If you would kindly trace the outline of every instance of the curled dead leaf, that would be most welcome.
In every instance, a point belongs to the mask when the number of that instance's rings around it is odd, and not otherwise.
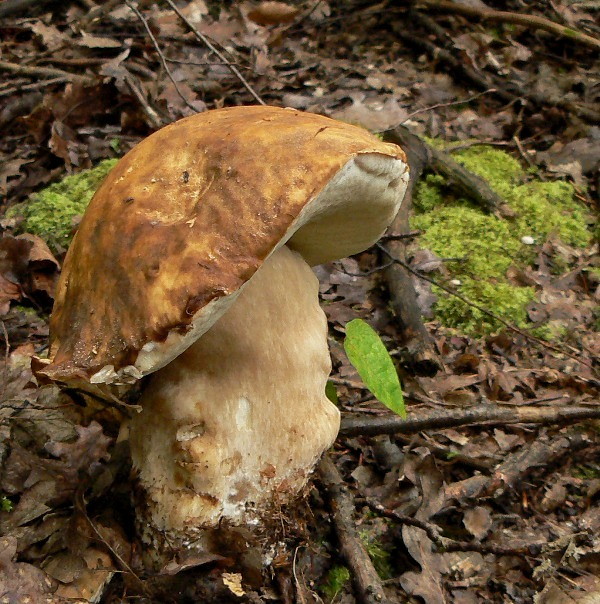
[[[265,1],[260,3],[248,13],[248,17],[254,22],[260,25],[276,25],[284,23],[289,23],[293,21],[299,11],[298,7],[291,6],[283,2],[273,1]]]
[[[242,586],[242,575],[238,573],[223,573],[221,577],[223,582],[230,591],[236,596],[241,597],[245,595],[245,592]]]
[[[463,523],[467,529],[476,539],[481,540],[488,534],[493,522],[489,509],[485,507],[479,506],[468,510],[467,510],[464,515]]]

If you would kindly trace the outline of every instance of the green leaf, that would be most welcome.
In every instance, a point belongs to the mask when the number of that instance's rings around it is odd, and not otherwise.
[[[327,398],[332,402],[337,405],[338,405],[339,400],[338,399],[337,391],[335,385],[329,379],[326,384],[325,393]]]
[[[403,418],[407,418],[403,396],[398,376],[392,360],[385,346],[376,332],[363,320],[356,319],[349,322],[346,326],[346,335],[344,343],[344,347],[349,360],[356,369],[366,386],[379,401]]]

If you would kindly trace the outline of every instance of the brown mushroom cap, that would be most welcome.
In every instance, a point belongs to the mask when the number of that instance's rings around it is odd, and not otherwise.
[[[226,311],[244,285],[272,252],[285,243],[300,252],[311,265],[363,250],[380,236],[398,209],[408,178],[405,155],[399,147],[382,142],[362,129],[321,116],[288,109],[252,106],[209,111],[172,123],[141,142],[115,166],[92,200],[66,257],[51,319],[51,361],[37,372],[54,381],[112,382],[124,370],[137,377],[162,367],[200,336]]]

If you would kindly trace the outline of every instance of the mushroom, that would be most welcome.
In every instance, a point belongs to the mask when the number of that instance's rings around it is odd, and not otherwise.
[[[150,374],[140,399],[141,412],[130,422],[130,443],[137,484],[135,491],[142,537],[152,548],[183,547],[224,526],[261,526],[280,506],[298,496],[320,456],[334,442],[339,426],[339,411],[324,395],[331,366],[327,343],[327,321],[318,301],[318,282],[310,266],[362,251],[379,238],[397,212],[407,186],[408,172],[405,155],[399,147],[384,143],[361,128],[316,115],[289,109],[252,106],[209,111],[172,123],[141,142],[115,166],[90,203],[65,260],[51,319],[51,355],[37,374],[59,383],[102,387],[130,383]]]

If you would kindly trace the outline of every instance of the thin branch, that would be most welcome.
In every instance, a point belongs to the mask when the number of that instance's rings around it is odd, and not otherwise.
[[[130,74],[127,74],[124,79],[127,85],[140,104],[143,110],[146,115],[151,126],[155,129],[161,128],[164,124],[157,112],[152,108],[146,99],[142,91],[138,88]]]
[[[79,488],[75,495],[75,507],[83,517],[99,543],[101,543],[110,553],[124,572],[128,573],[135,581],[144,594],[148,594],[148,587],[119,553],[116,548],[112,546],[100,532],[90,517],[87,512],[83,489]]]
[[[404,126],[400,125],[384,132],[384,140],[398,144],[410,155],[415,153],[422,163],[421,170],[426,167],[445,176],[456,189],[467,195],[480,205],[486,210],[501,218],[511,217],[514,213],[503,198],[493,190],[485,180],[467,169],[456,161],[446,152],[435,148],[427,143]],[[416,178],[411,165],[411,180]]]
[[[413,230],[411,231],[399,234],[389,234],[383,235],[379,240],[383,242],[394,241],[411,240],[421,235],[423,231],[417,230]]]
[[[91,77],[70,73],[56,68],[36,66],[29,66],[17,64],[5,61],[0,61],[0,70],[8,71],[14,73],[34,77],[38,77],[63,78],[72,82],[78,82],[84,84],[90,84],[94,81]]]
[[[472,425],[483,425],[536,424],[540,425],[551,424],[560,425],[592,419],[600,419],[600,405],[586,407],[580,406],[565,406],[543,407],[534,406],[504,407],[492,405],[464,409],[438,410],[405,419],[390,414],[377,417],[347,417],[342,420],[340,435],[345,436],[392,434],[398,433],[411,434],[433,429],[437,430]]]
[[[21,12],[29,11],[36,7],[40,8],[49,3],[53,0],[5,0],[0,6],[0,18],[8,17]]]
[[[450,102],[440,103],[436,104],[416,110],[406,116],[398,125],[403,124],[407,121],[413,117],[422,113],[431,111],[435,109],[465,104],[469,103],[485,95],[497,92],[496,88],[490,88],[468,98],[463,100],[458,100]]]
[[[335,464],[329,456],[324,456],[319,465],[319,472],[321,480],[326,489],[332,510],[333,520],[338,537],[341,554],[352,572],[357,592],[357,599],[364,604],[384,604],[389,601],[386,596],[380,579],[368,554],[365,550],[357,531],[354,519],[355,505],[354,499],[344,482]]]
[[[400,259],[393,256],[385,247],[380,244],[376,244],[387,256],[394,260],[410,272],[421,279],[430,283],[436,286],[486,315],[500,323],[510,330],[543,347],[554,352],[565,355],[588,367],[593,368],[593,364],[566,350],[553,345],[514,325],[482,306],[468,299],[433,279],[413,269],[406,263]]]
[[[260,105],[267,105],[258,94],[254,90],[237,68],[229,62],[227,58],[215,47],[205,35],[198,31],[198,29],[186,18],[172,0],[166,0],[170,6],[182,20],[197,38],[205,44],[230,70],[240,81],[245,88]]]
[[[60,83],[68,82],[69,80],[65,77],[58,77],[54,78],[46,79],[20,86],[11,87],[0,91],[0,97],[7,96],[16,93],[22,93],[23,91],[38,90],[45,87]]]
[[[387,508],[377,501],[368,497],[363,500],[371,510],[383,516],[396,521],[401,524],[418,528],[424,531],[429,539],[435,544],[437,548],[443,552],[477,552],[483,554],[506,555],[506,556],[519,555],[534,555],[540,552],[547,542],[534,543],[525,545],[513,546],[507,546],[458,541],[445,537],[441,535],[438,528],[434,524],[416,519],[416,518],[400,514],[391,509]]]
[[[199,111],[192,105],[189,102],[180,89],[178,84],[174,78],[167,64],[167,61],[159,45],[146,20],[141,12],[127,0],[124,2],[136,15],[142,23],[152,42],[164,68],[176,91],[187,107],[195,113]]]
[[[516,13],[496,10],[444,0],[419,0],[420,7],[456,14],[488,21],[508,23],[520,25],[533,29],[539,29],[560,37],[571,39],[597,51],[600,50],[600,40],[575,29],[558,24],[546,18],[534,15]]]

